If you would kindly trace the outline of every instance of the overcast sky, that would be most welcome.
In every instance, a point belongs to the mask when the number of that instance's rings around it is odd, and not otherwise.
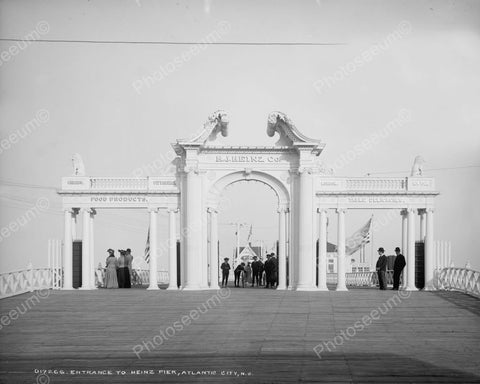
[[[435,238],[451,241],[456,265],[464,265],[467,260],[479,270],[480,188],[480,3],[476,1],[157,1],[0,1],[0,36],[4,39],[35,36],[39,39],[68,41],[20,43],[0,40],[0,133],[5,141],[0,154],[0,226],[2,230],[0,267],[2,271],[24,268],[30,260],[37,268],[47,264],[47,239],[63,237],[63,219],[59,198],[55,192],[63,176],[71,175],[71,154],[81,153],[89,176],[131,176],[136,172],[154,175],[161,171],[146,172],[147,166],[168,153],[171,143],[200,129],[210,113],[223,108],[230,116],[230,134],[225,143],[260,145],[276,142],[266,135],[267,114],[276,109],[287,114],[305,135],[323,140],[327,146],[321,156],[326,165],[336,166],[336,175],[363,176],[370,173],[380,176],[407,176],[416,154],[426,158],[426,175],[435,177],[440,196],[436,199]],[[272,243],[275,238],[277,220],[273,193],[262,185],[237,184],[225,193],[236,202],[234,208],[220,213],[221,224],[242,221],[254,224],[254,238]],[[104,263],[106,248],[132,247],[136,256],[142,255],[148,227],[147,211],[99,211],[95,224],[96,261]],[[411,118],[385,135],[369,150],[356,155],[352,161],[338,161],[353,148],[381,131],[404,110],[409,112]],[[224,44],[207,46],[116,43],[96,44],[88,41],[163,42],[194,43],[213,35],[216,43],[320,43],[324,45],[252,45]],[[375,236],[375,245],[393,249],[400,241],[400,217],[394,217]],[[371,216],[370,210],[347,213],[347,233],[353,232]],[[233,230],[224,224],[219,232],[223,253],[229,253],[234,243]],[[159,228],[160,238],[167,238],[167,217],[162,215]],[[21,218],[37,203],[38,213],[26,223]],[[11,137],[35,126],[32,131],[16,140]],[[336,243],[333,213],[330,240]],[[378,218],[389,213],[376,211]],[[11,231],[12,223],[22,223]]]

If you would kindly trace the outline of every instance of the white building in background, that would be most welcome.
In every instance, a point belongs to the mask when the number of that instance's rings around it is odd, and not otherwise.
[[[346,273],[367,272],[376,270],[374,267],[372,270],[370,263],[365,261],[361,258],[359,253],[354,254],[346,256]],[[336,247],[332,244],[333,248],[331,251],[327,251],[327,273],[337,273],[337,267],[338,263],[337,258],[337,252]]]
[[[219,289],[218,220],[219,203],[224,189],[231,184],[241,182],[263,183],[271,188],[277,201],[278,227],[278,288],[308,291],[327,290],[327,270],[331,264],[327,259],[327,217],[337,216],[337,236],[338,252],[335,263],[337,275],[337,291],[347,291],[345,275],[349,262],[346,257],[345,223],[350,210],[396,209],[402,216],[402,248],[407,259],[406,277],[406,290],[415,290],[415,249],[417,217],[420,212],[422,235],[425,241],[425,261],[424,265],[426,289],[431,289],[434,269],[434,200],[438,193],[435,189],[434,179],[423,177],[420,172],[412,172],[412,177],[335,177],[326,173],[319,158],[326,144],[302,134],[285,114],[275,111],[268,116],[267,133],[269,137],[278,136],[277,142],[269,146],[226,146],[217,143],[217,135],[228,135],[228,117],[220,110],[209,117],[201,133],[194,137],[178,140],[172,145],[177,156],[174,162],[176,169],[170,176],[137,178],[127,177],[101,177],[77,175],[63,178],[60,193],[63,201],[64,219],[64,289],[72,289],[72,230],[76,225],[77,214],[82,217],[83,232],[82,247],[82,289],[94,289],[94,264],[93,260],[94,218],[104,209],[133,208],[145,210],[150,218],[150,289],[158,289],[157,273],[157,214],[159,210],[169,211],[169,224],[168,262],[170,277],[180,275],[180,287],[175,279],[170,279],[168,289],[198,290]],[[181,258],[177,265],[176,238],[180,238]],[[316,246],[319,238],[319,265],[317,277]],[[179,219],[181,233],[176,233]],[[287,252],[289,262],[287,287]]]

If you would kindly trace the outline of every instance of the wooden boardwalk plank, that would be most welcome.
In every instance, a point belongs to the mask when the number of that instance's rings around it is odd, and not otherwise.
[[[203,306],[216,292],[155,292],[135,290],[53,291],[0,330],[0,382],[35,382],[39,378],[34,369],[80,370],[112,370],[114,374],[106,376],[83,374],[77,375],[49,373],[50,383],[101,382],[105,383],[192,382],[230,382],[263,383],[296,382],[367,383],[480,383],[480,300],[455,292],[415,292],[390,307],[386,304],[396,294],[392,291],[354,290],[347,292],[298,292],[252,289],[232,289],[229,296],[210,308]],[[20,308],[34,293],[0,300],[1,315],[7,315],[13,309]],[[204,311],[188,325],[170,335],[165,335],[166,329],[179,323],[193,308]],[[140,353],[139,360],[132,348],[152,341],[162,331],[162,343]],[[377,320],[360,330],[355,328],[373,309],[380,312]],[[216,371],[216,375],[176,375],[185,371]],[[318,357],[312,348],[322,342],[331,347]],[[232,370],[253,376],[227,376]],[[138,370],[154,370],[153,375],[147,373],[131,374]],[[158,374],[158,370],[173,370],[176,374]],[[356,331],[353,336],[337,336],[348,331]],[[116,369],[127,371],[125,376],[115,374]]]

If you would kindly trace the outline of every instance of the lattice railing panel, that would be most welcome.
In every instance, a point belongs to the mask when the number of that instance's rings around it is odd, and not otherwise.
[[[449,267],[441,270],[438,276],[437,284],[439,289],[450,290],[456,290],[460,291],[477,296],[480,296],[480,272],[471,269],[465,268],[461,268]]]
[[[374,270],[369,272],[364,272],[346,273],[346,285],[353,287],[363,287],[376,286],[378,283],[378,275]],[[337,273],[327,273],[327,284],[337,284]],[[386,274],[387,280],[387,284],[392,285],[393,283],[393,271],[387,271]]]
[[[0,298],[4,298],[36,290],[47,289],[52,288],[52,270],[47,268],[43,268],[41,269],[30,269],[5,273],[0,275]]]

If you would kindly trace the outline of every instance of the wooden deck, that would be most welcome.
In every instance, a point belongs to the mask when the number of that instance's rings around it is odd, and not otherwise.
[[[202,307],[217,292],[155,292],[142,290],[52,291],[49,296],[30,303],[31,308],[0,330],[0,383],[118,383],[181,382],[270,383],[293,382],[358,383],[480,383],[480,300],[460,293],[415,292],[387,310],[384,305],[396,292],[361,289],[348,292],[300,292],[231,288],[230,295]],[[340,345],[340,337],[335,337],[378,308],[383,310],[379,317]],[[0,300],[0,313],[6,316],[12,309],[21,308],[34,293]],[[318,343],[338,340],[334,350],[321,354],[321,360],[313,350]],[[140,360],[133,351],[134,346],[153,340],[157,334],[157,346],[139,353]],[[111,375],[102,375],[98,372],[71,374],[70,370],[111,371]],[[191,325],[179,326],[184,315],[191,316]],[[189,312],[197,308],[205,312],[196,319]],[[34,370],[58,369],[45,375]],[[125,375],[115,373],[124,370]]]

